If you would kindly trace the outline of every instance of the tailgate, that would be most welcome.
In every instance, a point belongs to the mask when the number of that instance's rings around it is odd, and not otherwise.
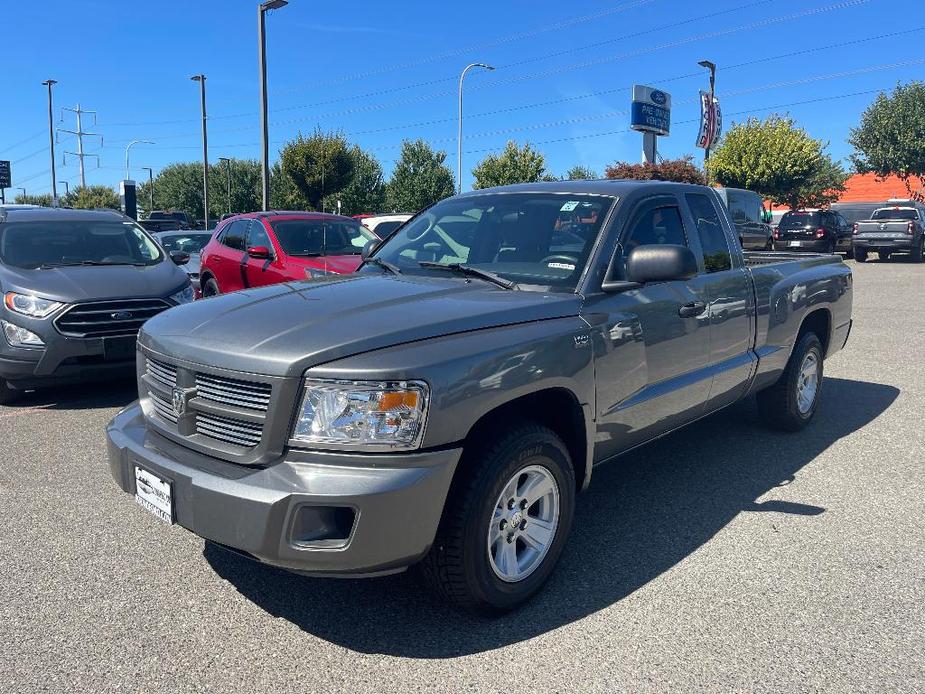
[[[856,235],[871,238],[885,238],[904,237],[907,235],[909,222],[906,220],[897,220],[895,221],[867,221],[858,223],[858,231]]]

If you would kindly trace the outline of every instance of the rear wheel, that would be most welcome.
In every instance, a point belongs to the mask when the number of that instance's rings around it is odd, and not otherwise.
[[[891,252],[889,251],[878,251],[878,256],[881,261],[885,262],[890,260],[891,256]]]
[[[867,261],[868,257],[868,252],[865,248],[864,250],[860,249],[855,249],[853,252],[854,258],[856,261],[862,263]]]
[[[757,399],[761,415],[768,425],[774,428],[786,431],[797,431],[804,428],[812,419],[816,410],[823,377],[823,354],[821,342],[815,333],[807,333],[800,338],[783,373],[775,384],[757,394]]]
[[[202,296],[205,298],[219,295],[220,291],[217,283],[214,278],[209,277],[206,281],[202,286]]]
[[[559,437],[547,427],[525,423],[515,427],[497,441],[467,452],[469,466],[452,485],[433,546],[420,567],[423,576],[436,592],[463,609],[480,614],[501,613],[516,608],[541,589],[558,561],[570,530],[575,504],[575,478],[568,451]]]
[[[923,235],[918,244],[911,252],[911,261],[915,263],[920,263],[923,261],[923,257],[925,257],[925,235]]]

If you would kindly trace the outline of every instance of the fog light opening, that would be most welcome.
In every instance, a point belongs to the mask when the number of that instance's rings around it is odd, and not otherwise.
[[[349,539],[355,522],[356,512],[353,508],[346,507],[314,506],[303,505],[298,508],[294,515],[290,533],[290,541],[292,545],[299,547],[324,548],[334,548],[344,546]]]

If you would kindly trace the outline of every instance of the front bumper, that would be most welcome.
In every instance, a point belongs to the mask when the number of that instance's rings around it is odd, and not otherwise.
[[[113,477],[125,493],[135,494],[135,466],[139,466],[172,483],[175,522],[196,534],[262,562],[303,573],[334,576],[376,575],[401,570],[421,559],[431,546],[462,449],[396,454],[337,454],[289,451],[280,462],[263,468],[232,464],[189,450],[149,430],[137,402],[117,415],[107,427],[109,463]],[[300,507],[351,508],[355,513],[349,535],[339,546],[298,542],[293,535]]]

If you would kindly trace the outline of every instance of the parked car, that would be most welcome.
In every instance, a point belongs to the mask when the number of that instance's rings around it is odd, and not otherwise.
[[[335,215],[310,212],[259,212],[239,215],[222,222],[201,254],[201,293],[206,297],[252,287],[333,274],[354,273],[361,261],[361,252],[366,244],[378,238],[354,219]]]
[[[212,234],[208,232],[174,231],[176,232],[167,232],[157,235],[156,239],[167,252],[177,251],[188,255],[189,259],[183,266],[190,280],[196,296],[200,296],[200,283],[201,253],[206,244],[211,240]]]
[[[193,300],[193,292],[186,275],[178,265],[187,259],[181,252],[168,256],[134,220],[109,212],[48,208],[24,209],[0,208],[0,329],[0,403],[12,401],[22,390],[107,377],[115,372],[131,373],[134,368],[136,333],[145,320],[170,307]]]
[[[854,223],[854,238],[855,258],[860,262],[866,262],[869,252],[876,251],[881,260],[889,260],[894,253],[908,254],[913,262],[921,262],[925,256],[925,205],[909,202],[904,202],[875,210],[869,220]]]
[[[188,226],[175,219],[159,219],[149,220],[139,220],[139,224],[147,231],[154,234],[179,230],[184,229],[188,229]]]
[[[845,252],[850,258],[852,251],[852,226],[837,212],[814,209],[790,210],[782,218],[775,233],[774,242],[774,249],[803,250],[825,253]]]
[[[396,229],[414,216],[412,214],[402,213],[388,213],[386,214],[364,215],[355,216],[362,224],[376,235],[379,239],[384,239]]]
[[[763,250],[772,250],[773,244],[772,227],[769,222],[771,216],[764,210],[762,197],[753,191],[733,188],[717,188],[717,193],[729,211],[736,229],[740,243],[744,249]]]
[[[156,210],[150,212],[146,221],[154,222],[171,220],[179,223],[181,229],[192,229],[193,223],[190,217],[187,213],[182,211],[160,210]],[[170,230],[166,228],[162,230]]]
[[[108,426],[110,469],[117,484],[158,517],[260,562],[320,576],[382,575],[417,564],[440,595],[478,613],[510,610],[532,596],[546,582],[567,541],[578,492],[588,487],[595,466],[756,392],[761,413],[772,426],[795,432],[811,422],[819,404],[824,359],[843,348],[851,327],[852,271],[836,256],[744,252],[720,197],[709,187],[653,181],[557,181],[479,190],[442,200],[374,248],[356,275],[269,287],[195,303],[153,318],[140,332],[139,402],[119,413]],[[576,211],[594,223],[579,229],[559,227],[560,213]]]

